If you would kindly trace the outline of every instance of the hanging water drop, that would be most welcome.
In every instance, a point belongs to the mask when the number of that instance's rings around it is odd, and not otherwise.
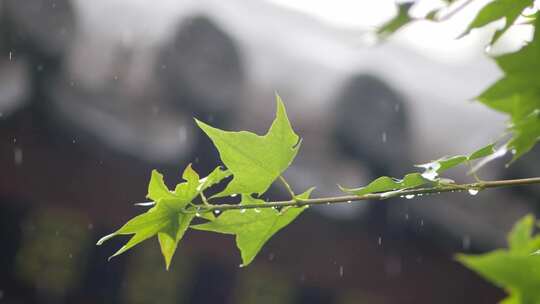
[[[261,210],[256,208],[253,210],[257,213],[260,213],[261,211]]]
[[[473,196],[478,194],[479,192],[479,190],[477,189],[468,189],[468,193],[471,195],[473,195]]]
[[[349,204],[353,202],[350,200],[348,200],[347,203],[349,203]]]
[[[195,215],[196,217],[200,217],[201,215],[201,214],[197,212]]]
[[[240,213],[245,213],[246,211],[246,209],[242,209],[241,208]]]
[[[231,194],[230,196],[234,198],[235,196],[236,198],[237,194]]]
[[[219,215],[221,212],[221,210],[214,210],[214,214],[217,215]]]
[[[409,194],[404,196],[406,197],[404,198],[408,199],[412,199],[416,196],[413,194]]]

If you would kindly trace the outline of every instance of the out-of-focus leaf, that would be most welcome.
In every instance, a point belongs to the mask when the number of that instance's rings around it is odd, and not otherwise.
[[[475,271],[489,281],[509,292],[509,297],[502,303],[540,303],[540,267],[540,256],[530,255],[534,250],[540,246],[540,237],[533,237],[532,232],[535,222],[534,217],[529,215],[520,220],[514,227],[508,237],[510,249],[506,250],[498,250],[482,255],[458,255],[457,258],[461,263]]]
[[[253,133],[244,131],[238,132],[224,131],[210,126],[197,120],[197,124],[210,138],[218,150],[222,161],[233,174],[233,178],[224,191],[216,196],[225,196],[238,193],[245,194],[258,193],[263,194],[273,182],[291,163],[299,150],[299,138],[293,130],[288,119],[284,105],[280,97],[276,95],[277,110],[275,120],[266,135],[260,136]]]
[[[387,36],[392,34],[413,20],[410,16],[409,12],[414,3],[412,2],[407,2],[398,4],[398,11],[397,15],[379,28],[377,32],[378,34],[383,36]]]
[[[507,145],[507,149],[513,152],[513,162],[533,148],[540,138],[540,78],[537,76],[540,69],[540,32],[536,30],[532,41],[526,46],[516,52],[496,57],[495,59],[500,68],[505,74],[502,78],[480,95],[477,99],[486,105],[498,111],[508,114],[510,117],[510,129],[513,135]],[[536,19],[536,26],[540,25],[540,19]]]
[[[401,180],[385,176],[376,179],[364,187],[354,188],[350,188],[340,187],[341,190],[345,192],[357,195],[364,195],[372,193],[384,192],[414,188],[425,184],[431,182],[426,179],[419,173],[412,173],[408,174]]]
[[[470,24],[462,35],[462,36],[468,34],[473,29],[485,26],[490,23],[505,18],[505,26],[494,34],[491,43],[495,43],[514,23],[519,16],[526,8],[534,3],[534,0],[494,0],[483,7]]]
[[[277,232],[289,224],[299,215],[304,211],[306,207],[287,207],[280,211],[270,208],[235,210],[229,210],[225,211],[213,221],[207,223],[191,226],[195,229],[236,235],[236,243],[241,253],[242,261],[242,266],[246,266],[251,263],[266,242]],[[242,200],[241,204],[260,204],[261,206],[265,204],[262,200],[253,198],[248,195],[242,195]],[[300,199],[308,199],[313,188],[298,196]]]

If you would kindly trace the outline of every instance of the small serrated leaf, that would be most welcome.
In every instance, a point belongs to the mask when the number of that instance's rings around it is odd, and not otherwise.
[[[175,192],[171,192],[165,184],[163,180],[163,176],[155,170],[153,170],[149,184],[148,197],[154,201],[155,205],[145,213],[138,215],[130,220],[115,232],[100,239],[97,244],[100,245],[115,236],[120,235],[133,235],[128,242],[108,259],[117,256],[123,253],[147,239],[157,235],[160,243],[161,250],[165,259],[166,267],[168,269],[170,265],[172,257],[177,247],[180,240],[184,234],[195,214],[188,214],[181,210],[197,195],[197,188],[199,184],[199,179],[198,175],[189,164],[184,171],[183,178],[187,181],[177,186]]]
[[[468,159],[469,161],[474,160],[481,158],[483,158],[493,154],[495,151],[495,145],[496,144],[492,143],[475,151],[468,156]]]
[[[414,188],[429,183],[430,181],[426,179],[419,173],[409,173],[401,180],[385,176],[377,178],[366,186],[357,188],[347,188],[339,186],[342,191],[353,194],[358,195],[364,195],[373,193],[377,193],[391,191]]]

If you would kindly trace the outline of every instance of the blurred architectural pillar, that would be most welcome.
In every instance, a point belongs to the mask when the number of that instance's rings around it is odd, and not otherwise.
[[[334,139],[338,148],[347,156],[364,164],[370,169],[373,176],[391,175],[397,177],[403,174],[410,164],[409,149],[409,131],[407,117],[407,111],[404,100],[399,94],[378,78],[370,75],[358,75],[349,80],[337,100],[335,111]]]
[[[242,95],[244,74],[241,55],[235,41],[215,22],[204,16],[196,16],[183,20],[174,36],[162,49],[158,57],[159,76],[166,88],[173,96],[176,106],[183,111],[190,111],[206,120],[206,115],[218,115],[222,118],[232,115]]]

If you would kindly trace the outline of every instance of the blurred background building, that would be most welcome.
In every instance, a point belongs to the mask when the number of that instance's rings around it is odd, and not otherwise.
[[[190,230],[177,253],[171,271],[165,271],[154,239],[107,263],[107,257],[120,245],[121,239],[96,248],[95,241],[141,211],[131,204],[143,201],[151,168],[159,169],[171,184],[179,182],[181,169],[190,162],[204,175],[218,164],[217,152],[193,123],[193,116],[223,129],[265,131],[274,116],[274,91],[283,96],[294,128],[303,138],[303,147],[292,167],[284,174],[299,191],[315,184],[318,196],[338,194],[337,185],[360,186],[381,175],[401,176],[415,169],[412,165],[450,154],[467,153],[497,138],[504,129],[504,118],[471,100],[500,75],[484,51],[490,28],[455,40],[481,2],[448,21],[438,24],[420,22],[397,33],[387,41],[377,42],[372,30],[396,13],[393,1],[263,1],[233,0],[229,1],[55,0],[0,0],[0,303],[494,303],[503,294],[452,260],[456,252],[481,252],[505,245],[505,234],[516,219],[528,212],[537,211],[532,203],[540,197],[538,188],[486,191],[472,198],[466,193],[313,208],[267,244],[252,266],[241,270],[232,238]],[[504,170],[504,159],[481,172],[485,179],[531,176],[540,170],[538,153],[530,152],[526,166],[518,164]],[[529,33],[525,27],[515,28],[493,52],[516,48]],[[284,198],[286,194],[278,187],[270,189],[271,198]],[[464,168],[450,172],[450,176],[464,182]]]

